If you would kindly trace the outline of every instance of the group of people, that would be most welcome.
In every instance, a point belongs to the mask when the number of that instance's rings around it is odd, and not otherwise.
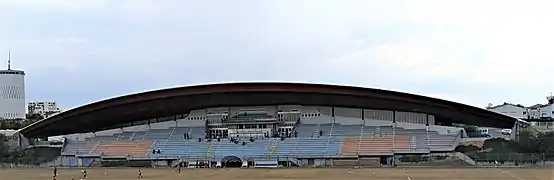
[[[53,172],[53,180],[57,180],[58,172],[58,171],[57,167],[54,167]],[[82,177],[81,179],[83,180],[87,178],[87,171],[84,169],[81,170]],[[73,178],[72,180],[74,180]]]
[[[161,154],[161,152],[158,148],[158,150],[152,149],[152,154]]]
[[[58,171],[57,167],[54,167],[53,172],[53,180],[57,180],[58,172]],[[81,172],[82,177],[81,180],[83,180],[87,179],[87,171],[84,169],[82,169]],[[142,173],[140,169],[138,169],[137,175],[138,175],[137,179],[143,179]],[[76,180],[72,178],[71,180]],[[180,173],[180,169],[179,167],[179,171]]]

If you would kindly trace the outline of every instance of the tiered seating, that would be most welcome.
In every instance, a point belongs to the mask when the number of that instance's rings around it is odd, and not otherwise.
[[[180,141],[184,140],[184,134],[188,134],[190,130],[190,128],[182,127],[178,127],[174,128],[173,132],[169,138],[169,141],[176,141],[176,140]]]
[[[354,155],[358,153],[362,154],[379,153],[388,153],[394,150],[411,150],[410,141],[410,136],[400,135],[394,136],[394,140],[392,135],[386,135],[384,136],[367,136],[362,137],[360,142],[360,137],[347,137],[343,139],[341,149],[341,155],[349,156]]]
[[[375,126],[365,126],[364,125],[362,134],[365,136],[370,135],[375,135],[373,134],[377,133],[377,127]]]
[[[429,147],[427,143],[427,134],[425,130],[426,129],[412,129],[396,128],[396,132],[394,132],[398,135],[407,135],[412,136],[410,141],[411,147],[412,149],[419,150],[429,150]]]
[[[146,155],[149,151],[152,145],[152,141],[141,141],[137,146],[131,149],[131,153],[130,156],[135,157],[142,157]]]
[[[302,124],[298,126],[297,126],[296,130],[298,138],[299,137],[310,137],[315,133],[317,132],[318,126],[313,124]]]
[[[431,133],[430,131],[429,136],[429,146],[431,150],[450,149],[454,148],[453,147],[453,143],[455,142],[456,138],[456,136],[440,135],[439,135],[435,132]]]
[[[399,135],[395,135],[394,138],[394,150],[411,150],[411,136]]]
[[[204,141],[200,142],[196,141],[198,137],[204,139],[205,127],[173,127],[175,128],[166,129],[150,130],[147,134],[146,138],[150,140],[154,140],[156,141],[152,147],[152,149],[156,150],[160,150],[161,154],[157,156],[187,156],[202,157],[206,156],[206,152],[208,151],[209,143]],[[189,135],[190,139],[185,139],[185,134]]]
[[[168,139],[170,135],[173,131],[173,128],[169,129],[153,129],[148,131],[148,133],[146,133],[145,139],[147,139],[157,141],[164,141]]]
[[[350,156],[357,155],[359,146],[360,138],[358,137],[347,137],[349,138],[344,138],[341,145],[341,155],[346,156]]]
[[[416,136],[410,136],[410,148],[415,150],[417,149],[417,145]]]
[[[120,134],[119,133],[118,140],[131,140],[132,136],[133,136],[134,132],[124,132]]]
[[[335,125],[332,130],[332,136],[360,136],[361,134],[361,125],[345,125],[335,124]]]
[[[389,135],[385,135],[387,136],[363,137],[362,137],[359,148],[359,152],[360,154],[369,153],[384,153],[391,152],[393,147],[393,137]]]
[[[405,129],[400,127],[384,126],[343,125],[338,124],[301,124],[295,128],[297,132],[297,137],[287,138],[283,141],[279,140],[272,144],[272,139],[258,139],[254,142],[249,142],[244,146],[232,143],[227,139],[221,139],[220,143],[215,140],[211,142],[197,142],[198,137],[204,139],[205,133],[205,127],[179,127],[164,129],[154,129],[146,131],[117,133],[111,136],[98,136],[94,138],[89,138],[85,141],[69,141],[64,148],[63,155],[86,154],[100,154],[114,156],[150,156],[160,156],[221,157],[230,155],[241,156],[251,156],[258,157],[267,155],[274,156],[331,156],[339,154],[347,156],[360,154],[381,153],[390,153],[394,150],[440,150],[451,149],[456,140],[456,136],[439,135],[436,131],[427,131],[423,129]],[[161,154],[150,154],[150,149],[161,150]],[[185,139],[183,135],[187,135],[192,139]],[[324,133],[319,137],[320,129]]]
[[[391,135],[400,129],[401,128],[394,128],[391,126],[380,126],[376,131],[381,134],[384,135]]]
[[[130,156],[137,157],[144,156],[148,153],[152,143],[151,141],[115,141],[113,142],[101,142],[98,146],[94,151],[95,154],[100,154],[108,156]]]
[[[320,128],[316,131],[318,131],[316,134],[319,135],[318,133],[319,133],[319,129],[320,131],[321,129],[323,136],[327,136],[332,132],[333,124],[322,124],[318,127]]]
[[[87,138],[89,139],[97,141],[116,141],[118,137],[119,136],[109,135],[111,136],[106,136],[102,135],[104,136],[97,136],[93,138]]]
[[[211,154],[215,157],[222,157],[232,155],[241,157],[246,156],[265,156],[269,148],[271,140],[267,139],[258,139],[253,142],[247,141],[246,145],[242,147],[242,140],[237,144],[233,143],[226,139],[215,143]]]
[[[205,138],[205,127],[194,127],[190,128],[189,134],[191,138],[192,139],[201,138]]]
[[[67,155],[68,155],[89,154],[98,143],[94,141],[68,141],[66,145],[62,154]]]
[[[282,141],[278,141],[278,143],[274,155],[277,156],[328,156],[337,155],[340,149],[340,139],[333,137],[330,139],[326,137],[319,138],[289,138]]]
[[[164,147],[163,149],[161,148],[161,156],[179,156],[200,157],[205,157],[207,152],[208,152],[209,143],[204,141],[203,142],[199,142],[192,140],[186,140],[188,141],[180,140],[171,140],[166,143],[167,142],[158,142],[157,141],[153,148],[160,147]]]
[[[397,135],[402,135],[413,136],[410,141],[412,149],[419,150],[439,150],[452,149],[454,142],[455,144],[456,136],[445,135],[441,135],[434,131],[430,131],[428,132],[424,129],[406,129],[399,127],[394,128],[394,133]],[[393,134],[393,129],[389,126],[382,126],[378,128],[380,132],[372,133],[366,133],[366,129],[370,127],[364,127],[364,135],[368,134],[381,135],[388,135]]]

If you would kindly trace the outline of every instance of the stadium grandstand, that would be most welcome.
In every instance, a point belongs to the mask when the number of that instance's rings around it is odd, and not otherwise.
[[[18,131],[14,137],[20,146],[28,146],[33,139],[59,136],[63,137],[61,151],[61,166],[93,166],[100,163],[123,161],[127,162],[152,163],[157,166],[216,167],[247,167],[308,166],[372,166],[395,165],[399,155],[451,153],[467,135],[464,129],[452,124],[462,124],[510,129],[518,127],[516,118],[487,110],[445,100],[386,90],[332,85],[291,83],[229,83],[191,86],[159,90],[123,96],[96,102],[66,111],[37,122]]]

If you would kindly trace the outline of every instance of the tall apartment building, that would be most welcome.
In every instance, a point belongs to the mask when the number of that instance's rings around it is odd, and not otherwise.
[[[11,55],[8,51],[8,64],[7,69],[0,70],[0,119],[25,119],[25,72],[21,70],[15,70],[11,68]]]

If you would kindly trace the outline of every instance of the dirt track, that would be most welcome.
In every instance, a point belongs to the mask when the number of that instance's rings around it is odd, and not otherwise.
[[[407,180],[409,176],[411,180],[478,180],[482,179],[493,180],[554,180],[554,169],[521,169],[517,168],[509,169],[479,168],[467,168],[463,169],[443,168],[438,169],[426,168],[399,168],[395,169],[391,168],[380,168],[378,169],[352,169],[349,175],[349,169],[184,169],[181,174],[172,169],[141,169],[145,180],[191,179],[212,180],[230,180],[234,179],[247,180],[312,180],[345,180],[362,179],[366,180],[370,179],[381,180]],[[137,169],[123,168],[87,168],[89,180],[95,180],[137,180]],[[0,179],[13,180],[46,180],[52,178],[52,169],[4,169],[0,171]],[[58,180],[62,180],[81,179],[80,169],[69,169],[59,168],[59,172]]]

